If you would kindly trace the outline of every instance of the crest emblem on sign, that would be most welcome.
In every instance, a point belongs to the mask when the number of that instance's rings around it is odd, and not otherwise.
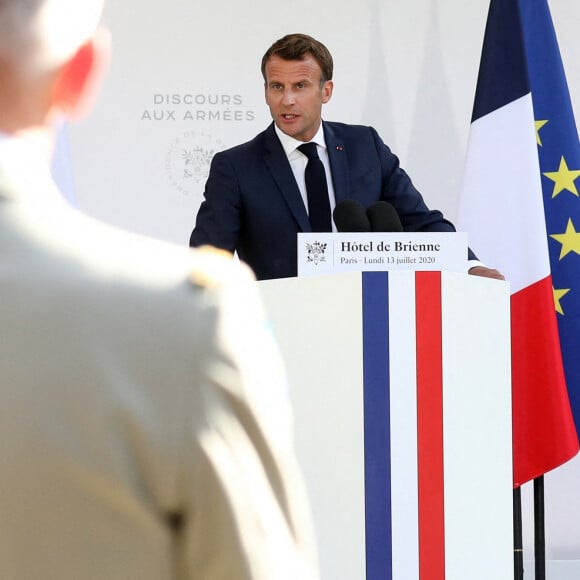
[[[326,258],[325,254],[327,246],[327,243],[321,243],[316,241],[316,242],[306,244],[307,256],[306,258],[308,262],[314,263],[316,265],[322,262],[326,262]]]

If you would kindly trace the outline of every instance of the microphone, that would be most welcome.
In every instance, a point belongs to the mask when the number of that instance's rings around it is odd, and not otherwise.
[[[365,208],[358,202],[350,199],[339,202],[336,206],[333,212],[333,216],[334,222],[339,232],[371,232],[371,225]]]
[[[397,212],[393,205],[385,201],[378,201],[371,205],[367,210],[367,214],[370,224],[372,232],[403,232],[403,227],[401,221]]]

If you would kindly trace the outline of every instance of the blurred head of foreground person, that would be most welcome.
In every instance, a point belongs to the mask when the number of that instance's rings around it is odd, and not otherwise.
[[[64,202],[50,178],[49,164],[55,124],[78,114],[93,94],[108,56],[108,34],[99,28],[100,0],[0,0],[0,441],[0,579],[123,580],[201,579],[206,580],[292,580],[317,578],[309,513],[292,445],[291,422],[280,355],[267,330],[250,271],[211,249],[191,251],[117,230],[80,214]]]

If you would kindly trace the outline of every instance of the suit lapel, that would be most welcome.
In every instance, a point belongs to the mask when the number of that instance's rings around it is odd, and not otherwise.
[[[349,180],[347,157],[347,151],[343,141],[337,133],[334,127],[323,121],[323,127],[332,176],[336,204],[349,198],[349,190],[348,186]]]
[[[275,132],[273,123],[265,132],[265,162],[270,172],[285,200],[294,218],[297,222],[301,230],[305,232],[312,232],[311,227],[305,207],[293,173],[283,148]]]

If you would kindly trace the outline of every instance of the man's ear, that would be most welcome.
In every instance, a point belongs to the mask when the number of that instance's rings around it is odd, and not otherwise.
[[[91,39],[84,43],[68,61],[62,65],[59,71],[53,88],[51,102],[54,109],[63,113],[70,119],[77,119],[83,117],[91,108],[109,60],[110,52],[110,37],[107,31],[100,28]]]
[[[332,96],[333,90],[333,82],[334,81],[330,80],[324,82],[324,84],[322,88],[322,102],[325,103],[329,102]]]

